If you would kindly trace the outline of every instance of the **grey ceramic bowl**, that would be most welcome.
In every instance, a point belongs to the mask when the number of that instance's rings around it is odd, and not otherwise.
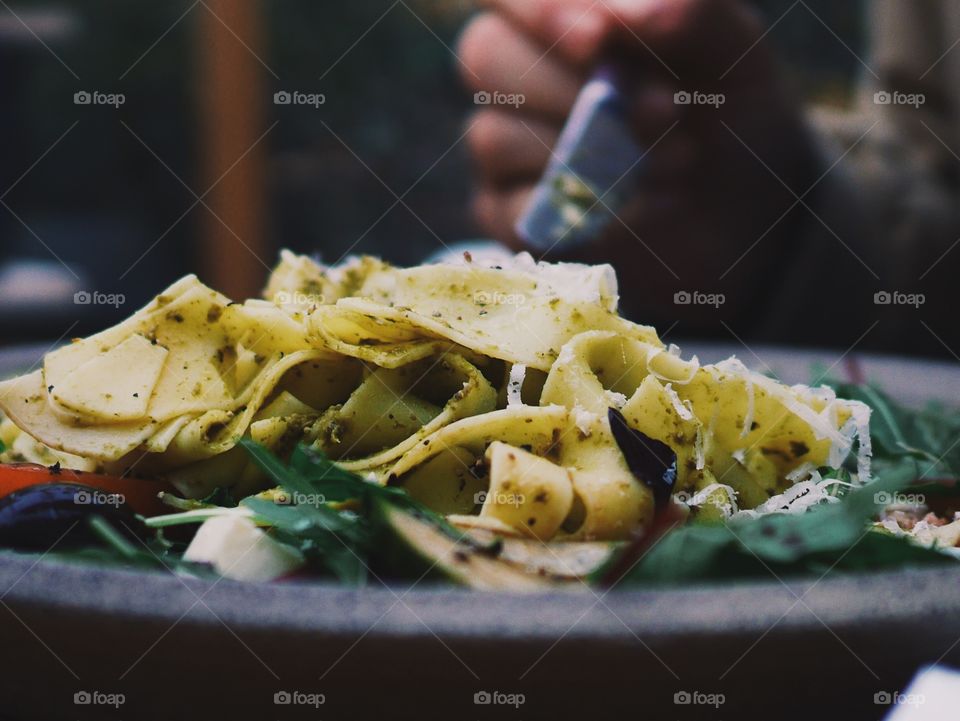
[[[385,718],[608,718],[620,713],[639,719],[723,718],[728,719],[880,719],[890,710],[874,697],[902,688],[919,666],[936,662],[960,664],[960,568],[769,581],[652,591],[616,591],[601,596],[588,589],[535,595],[484,594],[422,584],[354,590],[308,583],[254,584],[184,580],[173,576],[5,557],[0,560],[0,682],[1,714],[14,718],[370,718],[375,713]],[[912,404],[930,398],[960,405],[960,369],[952,365],[878,358],[858,358],[860,369]],[[813,363],[833,364],[837,356],[763,349],[757,358],[740,350],[745,363],[770,369],[786,381],[808,381]],[[730,354],[734,348],[698,348],[707,361]]]

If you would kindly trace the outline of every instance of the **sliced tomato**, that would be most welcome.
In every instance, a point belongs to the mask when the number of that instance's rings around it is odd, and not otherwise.
[[[75,483],[101,490],[106,493],[122,495],[127,504],[137,513],[146,516],[161,515],[172,511],[158,499],[160,491],[176,493],[175,489],[166,482],[128,477],[109,476],[61,468],[22,463],[24,464],[0,464],[0,498],[27,487],[47,483]]]

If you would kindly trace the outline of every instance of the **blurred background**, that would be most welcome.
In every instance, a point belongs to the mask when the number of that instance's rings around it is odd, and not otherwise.
[[[257,293],[281,246],[315,254],[332,263],[349,253],[374,253],[401,264],[417,263],[447,243],[477,237],[469,212],[471,169],[462,135],[472,99],[460,88],[454,46],[463,21],[475,9],[465,0],[367,0],[359,2],[224,0],[93,0],[67,5],[41,0],[19,0],[0,7],[0,107],[5,150],[0,168],[0,345],[81,335],[124,317],[180,275],[191,272],[234,298]],[[771,31],[796,85],[809,100],[841,106],[849,102],[858,62],[811,13],[798,13]],[[808,0],[810,7],[857,53],[864,42],[860,3]],[[762,0],[757,3],[773,19],[793,4],[788,0]]]

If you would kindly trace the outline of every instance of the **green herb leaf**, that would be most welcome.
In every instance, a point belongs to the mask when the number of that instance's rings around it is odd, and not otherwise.
[[[871,530],[868,524],[881,506],[878,500],[883,493],[894,493],[908,486],[917,477],[917,461],[907,460],[882,478],[847,493],[841,500],[813,508],[802,514],[774,514],[752,519],[733,520],[723,524],[694,524],[676,530],[667,535],[622,579],[621,583],[649,585],[699,580],[733,579],[823,572],[833,567],[842,570],[883,569],[910,563],[956,563],[954,559],[938,551],[914,545],[907,540]],[[594,578],[603,578],[612,561],[595,573]]]
[[[354,500],[366,504],[379,499],[420,516],[457,538],[462,537],[462,532],[450,525],[445,519],[411,497],[401,488],[379,485],[342,468],[322,453],[301,444],[292,453],[289,466],[286,466],[267,450],[248,438],[240,442],[261,466],[283,489],[292,494],[293,498],[304,497],[322,498],[326,504]]]
[[[882,471],[885,464],[907,457],[913,457],[923,461],[917,476],[931,479],[944,478],[956,478],[960,471],[960,410],[945,409],[942,405],[933,403],[922,409],[916,410],[898,404],[876,387],[868,385],[841,384],[834,384],[838,395],[853,400],[860,400],[872,408],[871,437],[874,448],[874,457]]]

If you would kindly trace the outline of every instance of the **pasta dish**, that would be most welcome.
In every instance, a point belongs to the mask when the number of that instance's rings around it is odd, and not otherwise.
[[[285,250],[261,298],[235,302],[188,275],[120,324],[47,353],[39,369],[0,384],[2,460],[56,467],[59,482],[85,484],[87,478],[121,478],[129,484],[161,482],[160,511],[136,509],[135,517],[167,544],[159,551],[154,537],[143,547],[239,578],[275,578],[312,565],[344,578],[343,566],[390,564],[369,547],[410,546],[457,581],[474,575],[470,585],[520,587],[584,576],[656,528],[658,516],[671,506],[705,522],[801,513],[857,489],[871,478],[870,406],[861,400],[845,400],[827,386],[788,385],[748,369],[736,358],[706,366],[661,341],[655,330],[618,315],[617,279],[611,267],[538,263],[525,254],[494,268],[472,260],[401,269],[367,256],[331,268]],[[457,553],[489,571],[456,572]],[[185,549],[169,537],[202,524]],[[358,558],[347,564],[345,548]]]

